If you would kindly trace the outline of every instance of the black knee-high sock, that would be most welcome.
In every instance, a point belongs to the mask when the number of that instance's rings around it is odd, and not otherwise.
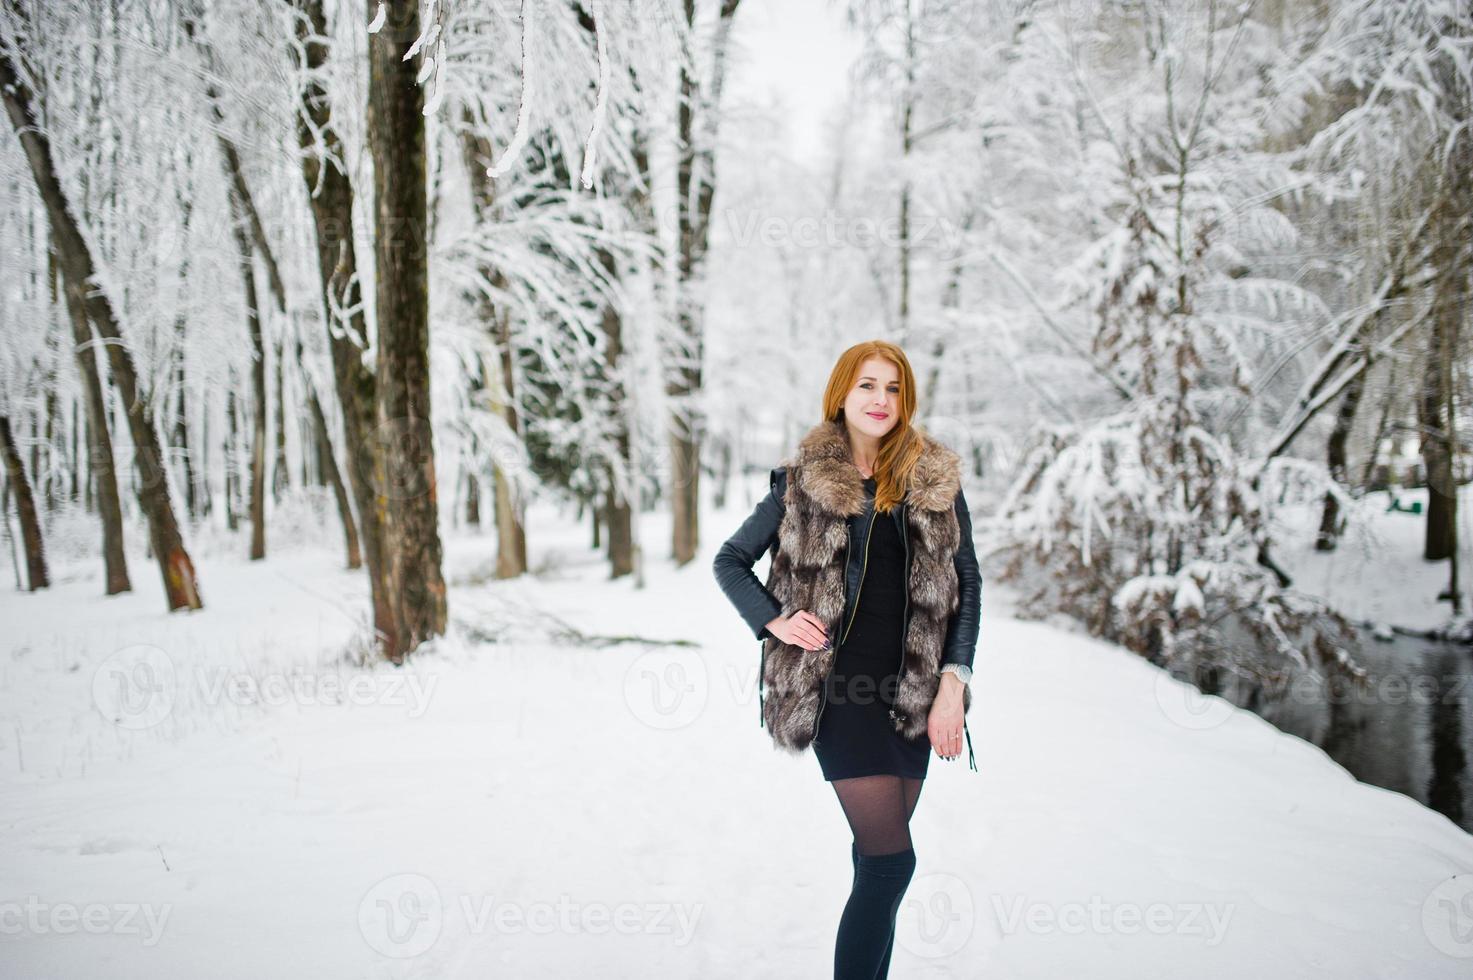
[[[902,897],[917,864],[913,847],[895,853],[879,855],[857,854],[856,872],[850,896],[840,920],[835,947],[835,980],[874,980],[892,937],[896,915]]]
[[[878,968],[875,974],[875,980],[886,980],[894,946],[894,929],[893,924],[890,933],[890,938]],[[851,858],[856,875],[858,868],[858,855],[857,842],[851,842]]]

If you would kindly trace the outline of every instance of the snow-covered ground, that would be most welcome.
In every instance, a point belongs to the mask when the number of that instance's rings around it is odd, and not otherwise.
[[[1360,502],[1362,519],[1353,522],[1336,551],[1319,552],[1312,548],[1321,515],[1320,507],[1295,505],[1283,508],[1280,518],[1288,530],[1273,554],[1294,580],[1294,588],[1325,598],[1337,609],[1357,620],[1420,631],[1449,627],[1452,620],[1450,604],[1436,601],[1449,582],[1449,561],[1428,562],[1422,558],[1426,520],[1425,515],[1389,510],[1391,498],[1385,491],[1369,494]],[[1463,532],[1459,541],[1461,589],[1465,597],[1464,620],[1473,617],[1473,609],[1467,608],[1467,597],[1473,593],[1473,533]],[[1403,506],[1419,503],[1425,512],[1428,496],[1424,487],[1396,491]],[[1473,513],[1473,484],[1459,489],[1459,512],[1465,524]]]
[[[135,594],[102,599],[96,567],[72,565],[50,592],[0,597],[0,821],[0,976],[37,978],[356,977],[827,977],[834,933],[851,879],[848,826],[813,757],[779,754],[757,722],[757,645],[714,584],[709,557],[747,512],[742,498],[729,511],[703,514],[704,557],[680,571],[665,562],[668,519],[652,514],[641,525],[651,553],[646,589],[610,581],[582,526],[546,507],[533,509],[529,537],[537,576],[508,584],[490,581],[492,538],[446,535],[453,633],[405,668],[354,669],[343,662],[366,608],[363,575],[342,571],[334,545],[300,546],[256,565],[224,554],[197,555],[207,607],[199,613],[165,615],[157,575],[140,552],[131,556]],[[902,910],[891,976],[906,977],[1467,977],[1473,968],[1473,837],[1409,798],[1354,781],[1318,749],[1214,698],[1204,699],[1131,654],[1060,629],[1006,618],[1006,593],[988,585],[970,721],[980,774],[935,758],[912,825],[919,865]],[[679,642],[600,645],[547,631],[548,615],[583,634]]]

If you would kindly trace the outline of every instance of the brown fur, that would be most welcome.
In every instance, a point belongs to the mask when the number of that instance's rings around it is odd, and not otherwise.
[[[782,605],[783,616],[805,608],[823,622],[833,645],[840,641],[840,619],[844,611],[844,576],[849,535],[846,519],[865,512],[863,477],[853,464],[841,421],[819,423],[801,440],[796,459],[788,464],[785,509],[766,587]],[[903,505],[911,557],[909,615],[901,680],[895,699],[895,730],[912,739],[926,733],[928,712],[940,685],[939,667],[950,620],[960,604],[954,558],[961,539],[953,502],[960,488],[960,459],[954,452],[924,434],[922,448]],[[763,648],[764,723],[778,747],[801,754],[812,741],[825,682],[837,650],[811,651],[768,637]],[[970,707],[971,691],[964,687],[964,712]]]

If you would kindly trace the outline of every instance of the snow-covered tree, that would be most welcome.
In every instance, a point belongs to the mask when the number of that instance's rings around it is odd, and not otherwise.
[[[1271,461],[1265,468],[1249,446],[1233,445],[1229,410],[1249,396],[1260,368],[1282,350],[1313,336],[1329,318],[1320,298],[1292,281],[1258,273],[1254,255],[1293,243],[1294,229],[1274,206],[1278,196],[1310,182],[1292,170],[1293,157],[1261,146],[1262,70],[1275,57],[1268,36],[1243,7],[1156,2],[1103,11],[1100,29],[1138,32],[1140,64],[1103,99],[1087,80],[1110,76],[1087,59],[1100,45],[1076,44],[1065,63],[1093,120],[1087,132],[1095,193],[1084,217],[1096,236],[1059,270],[1064,308],[1082,311],[1093,325],[1089,357],[1129,401],[1098,421],[1053,429],[1038,441],[1002,510],[1007,575],[1030,584],[1029,607],[1038,613],[1061,609],[1138,652],[1193,669],[1226,669],[1259,679],[1286,666],[1354,670],[1351,624],[1320,601],[1293,592],[1271,557],[1273,507],[1287,493],[1341,492],[1322,471],[1297,461]]]

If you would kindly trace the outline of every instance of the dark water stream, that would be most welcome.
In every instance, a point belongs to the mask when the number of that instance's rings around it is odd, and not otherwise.
[[[1358,687],[1347,681],[1328,682],[1302,675],[1275,689],[1229,685],[1211,692],[1258,714],[1281,730],[1315,743],[1359,780],[1402,793],[1443,814],[1465,830],[1473,830],[1473,647],[1403,635],[1381,642],[1364,632],[1357,659],[1371,675]]]

